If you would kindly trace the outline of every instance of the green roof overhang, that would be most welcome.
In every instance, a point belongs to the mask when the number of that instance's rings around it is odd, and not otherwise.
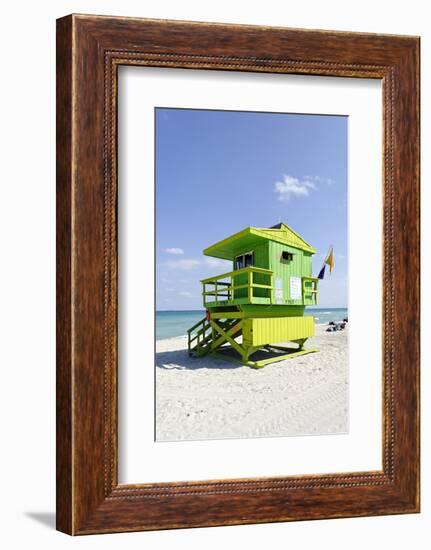
[[[269,240],[273,241],[314,254],[317,251],[294,232],[288,233],[285,231],[249,227],[241,231],[204,249],[203,255],[229,260],[233,260],[237,254],[245,251],[252,250],[257,246],[262,243]]]

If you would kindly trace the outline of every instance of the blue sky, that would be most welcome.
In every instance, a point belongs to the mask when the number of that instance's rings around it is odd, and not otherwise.
[[[285,222],[316,248],[317,252],[313,258],[313,275],[317,275],[330,244],[335,248],[335,270],[319,284],[319,307],[347,307],[347,117],[339,116],[264,113],[156,108],[156,302],[158,310],[185,310],[202,309],[202,303],[200,279],[231,270],[231,262],[203,257],[202,249],[248,226],[269,227],[281,221]]]

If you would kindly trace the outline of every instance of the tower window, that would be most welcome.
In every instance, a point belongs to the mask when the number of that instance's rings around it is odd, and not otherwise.
[[[244,267],[249,267],[253,265],[253,252],[249,252],[251,253],[244,254]]]
[[[244,254],[243,254],[236,257],[235,260],[234,265],[234,269],[237,270],[244,268],[249,267],[254,265],[254,252],[249,252]]]
[[[293,253],[291,253],[287,251],[282,251],[282,260],[287,261],[292,261],[293,259]]]

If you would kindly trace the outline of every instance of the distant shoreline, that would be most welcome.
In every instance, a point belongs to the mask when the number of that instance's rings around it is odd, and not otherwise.
[[[187,335],[187,330],[204,318],[205,314],[205,310],[162,310],[156,312],[155,320],[156,336],[156,341],[162,341],[170,338],[183,337]],[[348,316],[348,308],[306,308],[305,315],[314,317],[316,326],[325,326],[331,321],[339,322]]]
[[[176,336],[172,336],[164,338],[156,338],[157,343],[158,342],[161,342],[167,340],[181,339],[187,337],[187,333],[183,334],[177,335]],[[330,321],[326,322],[322,322],[318,323],[316,321],[315,325],[319,327],[328,326],[329,322]]]
[[[201,313],[205,314],[205,309],[191,309],[187,310],[156,310],[156,313]],[[317,308],[312,306],[306,306],[305,310],[308,311],[312,311],[335,310],[348,310],[348,307],[334,307],[326,306]]]
[[[157,342],[160,343],[164,342],[173,341],[183,340],[187,337],[187,333],[179,335],[167,337],[167,338],[156,339]],[[325,334],[326,330],[325,332],[322,328],[329,325],[329,320],[328,322],[320,323],[315,323],[316,329],[317,327],[316,334],[317,336],[317,332],[320,336],[321,335]]]

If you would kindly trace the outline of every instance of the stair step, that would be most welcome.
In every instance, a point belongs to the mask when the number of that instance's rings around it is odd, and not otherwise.
[[[195,355],[199,357],[205,356],[211,349],[213,341],[213,332],[210,324],[206,318],[195,324],[192,328],[188,330],[188,352],[190,356]],[[228,319],[223,322],[218,323],[223,330],[229,330],[236,324],[237,320],[235,319]],[[220,335],[216,335],[216,341],[220,339]],[[198,339],[201,335],[206,335],[200,340]],[[207,335],[204,334],[208,331],[210,331]]]

